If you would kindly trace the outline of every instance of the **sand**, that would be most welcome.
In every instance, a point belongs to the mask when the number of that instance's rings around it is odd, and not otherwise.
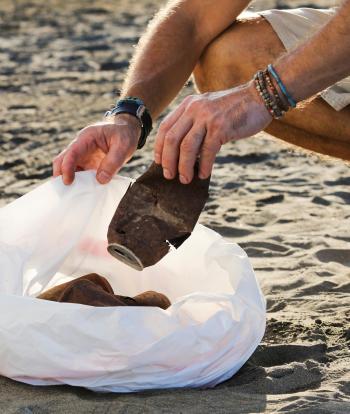
[[[99,395],[85,390],[68,387],[31,387],[0,377],[0,413],[42,414],[51,413],[279,413],[315,414],[350,413],[350,376],[349,372],[350,316],[350,170],[347,164],[296,150],[263,133],[255,137],[225,146],[218,157],[212,180],[210,199],[201,218],[202,222],[243,247],[250,257],[267,300],[267,329],[261,345],[240,372],[228,381],[211,390],[182,390],[156,391],[131,395]],[[78,1],[0,0],[0,172],[0,206],[26,193],[51,175],[50,161],[74,136],[77,131],[88,123],[98,120],[113,101],[116,91],[120,86],[135,42],[160,2],[153,0]],[[152,160],[152,142],[121,171],[123,175],[137,177]],[[276,4],[273,0],[259,3],[260,7]],[[190,82],[181,95],[193,92]],[[279,5],[296,5],[301,3],[290,1]],[[317,5],[335,4],[325,0]]]

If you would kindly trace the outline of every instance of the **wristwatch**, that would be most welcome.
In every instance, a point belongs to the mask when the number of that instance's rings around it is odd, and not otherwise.
[[[149,112],[144,103],[140,98],[134,97],[127,97],[117,101],[115,106],[105,113],[105,117],[109,117],[124,113],[129,114],[135,117],[139,120],[141,128],[141,136],[140,136],[137,148],[140,149],[146,144],[146,140],[152,129],[152,118]]]

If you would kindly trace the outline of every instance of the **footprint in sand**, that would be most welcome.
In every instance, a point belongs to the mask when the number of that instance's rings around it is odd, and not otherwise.
[[[240,243],[241,246],[246,252],[249,257],[277,257],[286,256],[291,254],[294,252],[288,247],[286,247],[281,244],[266,242],[261,242],[257,241],[255,242],[246,242]]]
[[[233,386],[236,392],[240,390],[252,393],[279,394],[294,393],[319,387],[323,377],[323,364],[327,362],[326,351],[326,344],[317,344],[312,346],[294,345],[260,346],[240,372],[230,380],[226,382],[223,386]]]
[[[324,263],[334,262],[342,264],[344,266],[350,267],[350,250],[346,249],[322,249],[315,253],[316,256],[318,260]]]
[[[213,224],[209,224],[209,226],[212,230],[216,231],[224,237],[233,238],[240,237],[244,237],[251,234],[253,232],[249,230],[242,228],[237,228],[224,226]]]
[[[279,345],[259,346],[257,350],[253,355],[250,361],[257,365],[267,367],[281,366],[282,365],[294,362],[304,362],[311,359],[321,363],[325,363],[329,360],[326,355],[327,346],[324,344],[304,345],[285,344],[287,345]]]
[[[249,153],[251,154],[239,155],[233,155],[231,154],[223,156],[224,155],[220,155],[216,158],[216,162],[219,164],[225,164],[229,163],[230,164],[238,164],[238,165],[242,164],[244,165],[265,162],[270,159],[274,159],[277,157],[276,154],[272,155],[273,154],[263,153]]]
[[[273,195],[266,198],[260,199],[256,201],[256,206],[259,207],[260,207],[271,204],[280,203],[284,201],[284,195],[282,194],[276,194],[278,195]]]
[[[317,196],[316,196],[312,199],[312,203],[319,205],[327,206],[331,205],[331,202],[321,197]]]
[[[332,181],[324,181],[324,184],[330,186],[346,185],[344,186],[350,185],[350,176],[346,177],[340,177],[339,179]]]

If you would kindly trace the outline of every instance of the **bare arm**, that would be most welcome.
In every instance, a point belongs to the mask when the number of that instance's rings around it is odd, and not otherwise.
[[[173,99],[178,93],[191,74],[200,56],[205,48],[212,40],[226,29],[249,4],[251,0],[176,0],[168,3],[167,7],[160,11],[151,23],[145,34],[141,39],[137,48],[124,84],[123,91],[123,96],[136,96],[143,99],[153,116],[157,117]]]
[[[172,0],[154,19],[139,44],[127,75],[123,90],[123,96],[135,96],[141,98],[149,109],[153,117],[157,117],[176,95],[190,75],[199,57],[205,48],[214,38],[228,27],[250,2],[249,0]],[[62,152],[55,159],[53,163],[53,172],[54,176],[62,175],[65,184],[71,184],[74,179],[74,172],[80,169],[95,169],[97,173],[97,180],[101,183],[107,183],[112,177],[132,155],[136,148],[140,132],[138,121],[132,116],[123,114],[116,117],[114,124],[104,123],[89,126],[80,131],[76,139]]]
[[[156,138],[155,157],[162,164],[165,177],[172,179],[179,172],[181,182],[185,184],[191,181],[193,176],[193,168],[196,158],[200,155],[200,177],[205,178],[210,175],[216,154],[224,143],[251,136],[271,125],[272,118],[255,88],[254,81],[245,85],[224,91],[195,96],[185,100],[161,125]],[[316,34],[309,40],[273,64],[290,92],[297,101],[306,99],[350,74],[350,0],[346,0],[336,15]],[[316,142],[316,138],[298,144],[306,148],[315,150],[327,148],[327,154],[337,156],[344,151],[344,146],[350,149],[350,136],[348,142],[333,141],[325,146],[324,142]]]
[[[316,34],[310,39],[290,53],[285,55],[276,62],[275,67],[281,73],[281,77],[297,101],[300,101],[310,97],[338,81],[346,77],[350,74],[350,0],[346,0],[336,15]]]

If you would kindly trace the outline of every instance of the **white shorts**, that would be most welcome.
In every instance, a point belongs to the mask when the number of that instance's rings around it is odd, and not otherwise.
[[[259,12],[270,24],[282,42],[287,51],[289,51],[310,37],[320,29],[336,12],[336,8],[325,9],[299,8],[288,10],[277,10],[275,9]],[[320,96],[331,106],[338,111],[350,104],[350,78],[349,76],[320,93]]]

